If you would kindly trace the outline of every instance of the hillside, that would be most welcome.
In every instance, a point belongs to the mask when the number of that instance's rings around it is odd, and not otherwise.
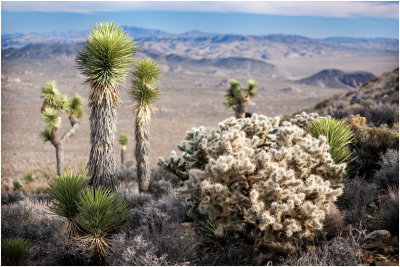
[[[345,89],[352,88],[356,88],[365,83],[376,76],[373,73],[359,71],[355,72],[346,72],[336,69],[325,69],[317,73],[308,77],[296,81],[296,83],[311,85],[324,88],[340,88]]]

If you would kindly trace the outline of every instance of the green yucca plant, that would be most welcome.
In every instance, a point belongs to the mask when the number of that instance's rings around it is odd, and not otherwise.
[[[251,78],[248,82],[248,88],[243,88],[239,82],[235,80],[230,80],[230,88],[227,90],[226,99],[224,103],[225,106],[234,110],[236,118],[244,118],[247,107],[247,104],[251,97],[255,97],[258,87],[257,83],[253,80]]]
[[[48,191],[49,195],[53,197],[55,200],[54,204],[50,208],[54,213],[67,219],[66,229],[70,237],[74,237],[78,234],[80,229],[76,223],[75,219],[78,212],[78,207],[80,196],[81,191],[87,186],[88,180],[83,176],[79,174],[67,173],[62,176],[56,178],[50,182],[50,187]]]
[[[22,185],[20,181],[18,180],[14,180],[13,183],[13,187],[14,191],[20,190],[22,187]]]
[[[139,192],[147,192],[150,181],[150,172],[149,161],[150,141],[149,143],[151,114],[152,104],[159,99],[161,92],[156,86],[156,85],[161,74],[161,70],[158,64],[149,59],[145,59],[137,62],[133,72],[132,89],[130,90],[130,94],[133,100],[136,104],[135,109],[136,115],[135,128],[136,148],[135,153],[137,164],[137,175],[139,182]]]
[[[123,133],[123,134],[120,135],[119,142],[122,146],[121,153],[121,165],[124,165],[125,159],[126,147],[128,144],[129,140],[128,135]]]
[[[70,99],[63,95],[62,96],[56,86],[55,80],[47,83],[42,87],[42,95],[44,99],[41,111],[42,113],[42,118],[45,124],[45,129],[39,134],[44,142],[50,142],[56,148],[57,172],[58,175],[62,175],[63,169],[63,158],[64,160],[63,146],[72,135],[73,137],[79,126],[79,120],[84,116],[83,104],[83,100],[79,95],[75,94],[74,98]],[[59,130],[61,126],[61,119],[60,114],[61,112],[66,113],[69,117],[70,122],[72,127],[64,133],[62,137],[59,136]]]
[[[330,146],[330,150],[329,151],[335,163],[338,164],[344,163],[350,160],[352,154],[349,146],[354,139],[354,135],[349,125],[344,122],[337,120],[333,118],[324,118],[326,119],[315,120],[310,124],[308,129],[313,137],[317,138],[321,135],[327,136],[327,140]]]
[[[207,236],[214,238],[216,238],[217,237],[216,232],[218,227],[217,223],[211,221],[207,219],[204,223],[202,220],[200,230],[204,232]],[[228,231],[225,230],[224,232],[224,236],[222,237],[226,238],[228,235]]]
[[[111,23],[97,23],[86,36],[87,40],[85,41],[82,49],[78,54],[76,61],[78,68],[86,78],[85,83],[90,86],[89,99],[89,107],[91,111],[90,120],[91,137],[90,135],[91,149],[87,167],[90,178],[90,185],[99,186],[115,189],[116,185],[115,175],[116,171],[116,162],[113,149],[116,128],[117,112],[116,108],[121,99],[118,91],[118,87],[126,78],[130,66],[133,61],[133,54],[136,53],[137,47],[131,36],[121,27],[113,22]]]
[[[27,182],[31,182],[33,179],[32,173],[31,172],[27,172],[24,176],[24,178]]]
[[[113,232],[122,228],[129,222],[128,218],[130,210],[128,204],[120,199],[118,194],[110,189],[99,187],[91,187],[81,193],[78,210],[80,210],[76,218],[76,221],[79,226],[86,234],[80,238],[89,249],[92,249],[99,258],[104,258],[107,250],[112,246],[108,237],[113,233]]]
[[[1,256],[2,260],[1,264],[4,265],[9,265],[13,266],[20,265],[23,263],[27,256],[28,252],[31,247],[30,243],[27,241],[23,239],[9,238],[4,238],[6,239],[2,239],[1,246]]]

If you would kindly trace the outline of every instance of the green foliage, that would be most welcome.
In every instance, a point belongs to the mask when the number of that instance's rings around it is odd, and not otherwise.
[[[123,28],[113,22],[99,22],[90,31],[84,44],[83,50],[79,52],[76,60],[78,67],[82,74],[87,77],[86,81],[92,88],[89,98],[92,101],[100,102],[106,90],[110,90],[110,94],[116,94],[114,101],[120,100],[116,89],[119,84],[124,81],[127,75],[127,70],[133,60],[132,56],[137,50],[136,44]]]
[[[30,243],[27,241],[23,239],[9,238],[4,238],[6,239],[2,239],[1,246],[1,256],[2,260],[1,264],[4,265],[9,265],[13,266],[20,265],[23,263],[27,256],[28,252],[31,247]]]
[[[124,227],[129,221],[129,214],[130,210],[128,204],[120,199],[118,194],[109,189],[98,187],[96,188],[90,188],[82,192],[80,199],[79,212],[76,218],[77,225],[87,234],[81,238],[81,239],[88,248],[94,250],[95,254],[100,258],[105,258],[106,250],[110,248],[110,241],[107,237],[114,232]]]
[[[122,146],[124,146],[128,145],[128,141],[129,141],[128,135],[123,133],[123,134],[120,135],[119,141]]]
[[[14,191],[20,190],[22,187],[22,185],[20,181],[18,180],[14,180],[13,183],[13,187]]]
[[[62,110],[66,108],[67,101],[66,100],[66,96],[61,96],[59,91],[56,87],[56,82],[54,81],[49,81],[51,82],[46,82],[44,86],[42,88],[42,94],[46,102],[52,107],[56,109]]]
[[[61,124],[61,118],[59,115],[59,111],[54,108],[48,107],[50,108],[46,108],[42,113],[42,118],[44,121],[47,129],[49,129],[60,128]],[[42,136],[44,136],[44,134],[48,134],[44,132]]]
[[[54,203],[50,208],[54,213],[58,215],[66,218],[70,220],[74,219],[78,212],[79,199],[80,193],[88,184],[88,180],[83,176],[79,174],[67,173],[62,176],[57,177],[50,182],[50,187],[48,191],[49,195],[53,197],[56,201]]]
[[[332,157],[336,164],[344,163],[350,160],[352,154],[349,146],[354,139],[354,135],[349,126],[344,122],[331,118],[324,118],[326,119],[315,120],[310,124],[308,129],[311,134],[314,138],[318,138],[321,134],[327,137],[328,144],[330,145],[329,151]]]
[[[67,102],[69,102],[68,109],[68,113],[71,118],[76,118],[80,119],[84,116],[83,101],[82,97],[80,95],[76,94],[75,95],[72,99],[71,99]]]
[[[41,137],[44,142],[50,141],[51,139],[52,130],[48,128],[45,128],[45,130],[43,130],[40,134]]]
[[[243,88],[239,82],[235,80],[230,80],[230,87],[227,91],[227,94],[225,95],[226,99],[224,103],[226,107],[230,108],[234,106],[236,102],[239,102],[239,99],[247,99],[256,95],[256,90],[258,89],[258,85],[254,80],[250,79],[247,83],[248,83],[248,88]]]
[[[148,58],[144,60],[138,60],[135,66],[135,70],[133,72],[132,88],[130,94],[134,101],[148,105],[155,102],[159,97],[161,93],[159,89],[155,87],[161,74],[161,70],[157,63],[154,62]]]
[[[24,176],[24,178],[27,182],[31,182],[33,179],[32,173],[31,172],[27,172]]]
[[[95,237],[103,237],[112,232],[121,229],[128,223],[129,205],[125,202],[121,201],[118,194],[109,189],[105,189],[100,187],[95,188],[90,188],[81,193],[80,199],[79,212],[77,218],[77,222],[80,227]]]

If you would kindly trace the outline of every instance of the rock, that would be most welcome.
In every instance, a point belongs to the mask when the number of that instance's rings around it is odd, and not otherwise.
[[[368,240],[372,240],[378,242],[382,242],[384,240],[388,240],[390,237],[390,232],[386,230],[375,230],[367,235],[365,239]]]
[[[387,261],[389,262],[381,261],[376,261],[375,264],[375,266],[398,266],[399,264],[399,262],[393,261]]]
[[[385,257],[377,257],[376,256],[375,261],[384,261],[388,262],[387,258]]]
[[[395,252],[392,246],[385,246],[387,247],[379,248],[378,247],[378,251],[380,254],[387,255]]]
[[[368,251],[379,249],[377,248],[382,248],[386,245],[384,243],[378,242],[373,242],[375,243],[370,243],[362,246],[363,249],[366,250],[370,250]]]
[[[384,255],[380,254],[375,254],[374,257],[379,258],[386,257]]]

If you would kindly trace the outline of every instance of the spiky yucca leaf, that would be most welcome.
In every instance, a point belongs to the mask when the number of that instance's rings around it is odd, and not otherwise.
[[[94,188],[92,187],[82,192],[80,199],[79,212],[76,219],[78,226],[86,232],[87,234],[81,237],[81,239],[88,248],[93,250],[99,258],[104,258],[106,254],[106,250],[111,247],[110,241],[108,237],[111,233],[124,227],[129,221],[128,217],[130,212],[129,205],[125,202],[121,201],[118,194],[110,190],[99,187]]]
[[[248,85],[248,90],[250,97],[254,97],[256,94],[257,88],[258,90],[258,84],[253,80],[251,79],[247,81]]]
[[[15,238],[3,238],[1,244],[1,258],[2,258],[1,262],[3,266],[6,265],[16,266],[17,265],[21,265],[26,258],[28,252],[31,247],[30,243],[27,241],[23,239]]]
[[[43,141],[46,142],[51,140],[51,138],[52,130],[48,128],[47,128],[41,132],[40,135]]]
[[[123,134],[120,135],[119,141],[122,146],[124,146],[128,145],[128,141],[129,141],[128,135],[123,133]]]
[[[317,138],[321,135],[327,136],[327,140],[330,146],[330,150],[329,151],[335,163],[338,164],[346,162],[350,160],[351,156],[351,151],[349,147],[350,143],[354,140],[354,135],[350,128],[350,126],[343,122],[332,118],[324,118],[326,119],[314,120],[309,126],[309,131],[313,137]]]
[[[69,100],[68,111],[70,117],[81,119],[84,115],[83,102],[84,102],[82,97],[80,95],[76,94],[75,95],[72,99]]]
[[[87,39],[84,43],[83,50],[79,52],[76,60],[78,67],[82,74],[87,77],[86,81],[91,87],[89,98],[90,102],[97,103],[101,103],[105,93],[110,93],[114,105],[121,100],[117,89],[118,85],[125,80],[128,69],[133,60],[132,55],[136,52],[137,48],[136,44],[123,28],[113,22],[97,23],[91,30],[87,36],[86,34]]]
[[[160,97],[161,91],[157,88],[155,86],[161,74],[161,70],[158,64],[148,58],[144,60],[140,60],[135,64],[135,68],[133,72],[132,88],[130,94],[134,100],[139,104],[149,105],[155,102]]]
[[[53,108],[46,108],[42,113],[42,117],[44,121],[47,128],[50,129],[59,128],[61,125],[61,118],[59,115],[59,111]]]
[[[53,205],[50,209],[56,214],[63,217],[67,218],[69,220],[73,220],[78,212],[78,208],[79,196],[81,192],[87,185],[88,181],[83,175],[70,173],[67,173],[62,176],[56,178],[50,182],[50,187],[48,193],[56,200]]]
[[[121,229],[128,223],[129,207],[127,203],[122,201],[117,193],[111,190],[100,187],[95,188],[90,188],[81,193],[80,204],[78,208],[79,212],[76,219],[79,226],[80,226],[88,233],[95,237],[103,237],[112,232]]]

